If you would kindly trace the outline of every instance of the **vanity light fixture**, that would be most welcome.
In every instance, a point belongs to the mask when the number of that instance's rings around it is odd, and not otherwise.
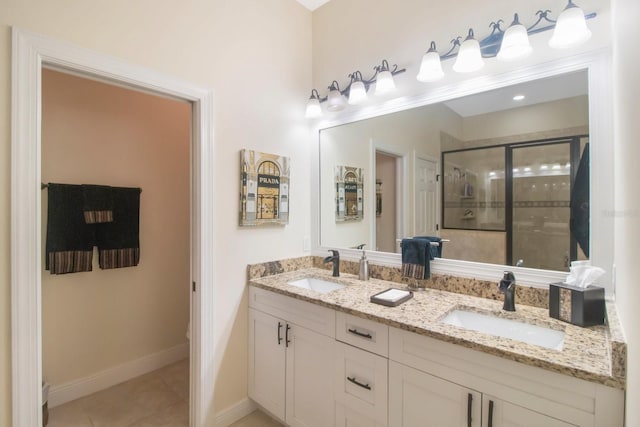
[[[469,29],[467,36],[460,46],[457,56],[456,61],[453,66],[453,70],[460,73],[467,73],[476,71],[480,69],[485,65],[483,60],[479,42],[475,38],[473,29]]]
[[[345,99],[340,91],[339,87],[338,82],[334,80],[329,88],[330,91],[328,95],[327,104],[327,110],[333,112],[339,111],[343,110],[346,106]]]
[[[490,24],[491,32],[488,36],[476,41],[472,28],[462,43],[460,35],[450,41],[452,45],[449,51],[439,56],[435,48],[435,42],[431,41],[430,48],[423,57],[417,79],[422,82],[436,81],[444,76],[441,65],[441,61],[453,58],[457,58],[453,66],[454,71],[463,73],[475,71],[483,67],[483,58],[498,57],[499,60],[512,61],[527,57],[533,51],[529,41],[529,35],[547,31],[554,29],[553,35],[549,42],[549,46],[553,48],[565,48],[574,47],[587,41],[591,37],[591,32],[586,25],[586,19],[597,17],[596,13],[585,14],[572,0],[568,0],[568,4],[560,15],[557,21],[550,18],[551,10],[540,10],[536,13],[537,19],[533,25],[526,27],[520,23],[518,14],[514,14],[514,19],[506,31],[501,28],[502,19]]]
[[[518,14],[516,13],[513,21],[509,28],[505,31],[497,57],[499,60],[506,61],[512,61],[524,58],[530,55],[532,51],[526,27],[519,22]]]
[[[440,57],[437,51],[435,42],[432,41],[429,49],[422,58],[421,64],[417,79],[422,82],[429,82],[436,81],[444,77],[444,73],[441,64]]]
[[[581,44],[590,39],[592,33],[587,27],[584,12],[570,0],[568,0],[568,4],[559,17],[556,23],[552,37],[549,41],[549,46],[558,49],[570,48]]]
[[[349,86],[349,91],[348,104],[353,105],[357,105],[367,100],[367,90],[362,79],[362,75],[360,71],[356,71],[348,76],[351,78],[351,83]]]
[[[365,79],[360,71],[355,71],[347,76],[350,80],[348,85],[344,89],[340,89],[338,82],[334,80],[328,88],[330,93],[325,97],[320,97],[316,89],[313,89],[307,105],[307,113],[306,117],[311,118],[321,117],[322,113],[321,104],[327,102],[327,110],[331,112],[339,111],[345,108],[347,103],[351,105],[356,105],[366,101],[369,88],[374,84],[376,85],[375,95],[379,95],[391,92],[395,89],[395,83],[392,76],[405,72],[407,69],[398,69],[397,65],[390,66],[386,59],[379,65],[373,67],[375,72],[371,78]]]
[[[314,118],[322,116],[322,111],[320,105],[318,92],[313,88],[311,95],[307,104],[306,112],[305,116],[308,118]]]
[[[376,86],[375,95],[383,95],[387,93],[391,92],[395,90],[395,83],[388,64],[387,60],[383,60],[376,82]]]

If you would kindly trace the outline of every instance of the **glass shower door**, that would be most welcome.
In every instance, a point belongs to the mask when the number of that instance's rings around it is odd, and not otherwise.
[[[570,204],[572,178],[571,155],[573,141],[547,143],[512,148],[512,229],[511,236],[512,264],[533,268],[568,271],[571,259],[575,259],[575,244],[572,240],[569,225],[571,209]]]

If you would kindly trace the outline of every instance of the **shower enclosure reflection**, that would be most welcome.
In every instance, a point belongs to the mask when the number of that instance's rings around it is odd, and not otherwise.
[[[443,153],[444,176],[443,185],[443,237],[456,232],[456,238],[468,240],[469,244],[465,246],[466,253],[456,255],[500,264],[515,265],[551,270],[568,271],[571,261],[588,259],[588,245],[583,251],[570,227],[572,212],[572,190],[576,184],[575,178],[579,161],[587,146],[588,136],[578,135],[573,137],[538,141],[525,141],[496,147],[467,149]],[[478,229],[484,232],[477,234]]]

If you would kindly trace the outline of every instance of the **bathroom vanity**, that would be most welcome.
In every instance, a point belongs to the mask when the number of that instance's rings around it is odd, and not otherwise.
[[[334,279],[329,271],[315,268],[304,268],[288,272],[249,278],[249,396],[270,413],[290,426],[475,426],[591,426],[623,426],[625,345],[608,326],[582,328],[549,318],[547,309],[516,304],[516,313],[503,312],[501,301],[430,289],[416,293],[412,299],[394,308],[370,303],[369,297],[391,287],[401,288],[402,284],[376,279],[364,282],[349,274]],[[456,310],[523,323],[562,334],[561,343],[531,344],[516,338],[507,338],[443,322],[447,315]],[[344,286],[338,289],[319,291],[289,284],[306,278],[311,278]]]

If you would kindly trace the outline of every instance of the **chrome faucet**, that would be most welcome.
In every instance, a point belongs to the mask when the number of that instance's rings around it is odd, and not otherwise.
[[[340,261],[339,252],[338,250],[329,250],[329,252],[332,252],[332,255],[325,258],[324,259],[324,263],[332,262],[333,264],[333,277],[339,277],[339,265]]]
[[[508,311],[515,311],[515,277],[513,273],[509,271],[505,271],[504,274],[503,279],[499,282],[498,287],[499,291],[505,294],[503,308],[503,310]]]

